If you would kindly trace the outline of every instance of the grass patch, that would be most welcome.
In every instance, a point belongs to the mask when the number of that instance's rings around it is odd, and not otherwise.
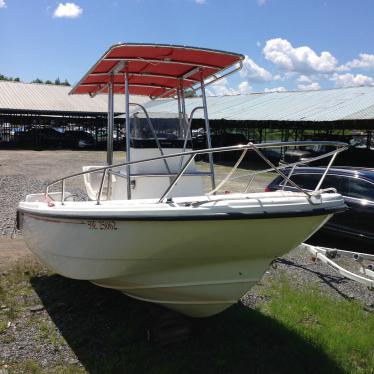
[[[1,334],[6,331],[7,327],[7,323],[4,321],[0,320],[0,334]]]
[[[38,300],[29,280],[33,277],[41,274],[45,274],[47,270],[35,260],[27,259],[27,260],[20,262],[7,272],[5,276],[0,276],[0,304],[5,306],[5,312],[0,313],[0,318],[5,317],[9,320],[14,320],[24,308],[33,305],[38,302]]]
[[[344,371],[351,373],[374,373],[374,314],[366,311],[358,303],[345,300],[337,301],[322,295],[320,290],[316,288],[306,288],[302,290],[293,288],[286,278],[274,283],[263,292],[270,297],[270,301],[259,306],[259,310],[266,315],[276,319],[286,327],[325,352],[342,367]]]
[[[56,275],[32,278],[32,284],[45,305],[49,315],[67,343],[83,365],[87,373],[93,374],[130,373],[247,373],[251,371],[257,373],[344,373],[339,364],[318,346],[286,327],[276,319],[259,311],[249,309],[239,304],[212,318],[192,320],[192,334],[188,340],[171,344],[166,347],[150,344],[147,340],[147,329],[157,326],[157,318],[165,312],[154,305],[137,301],[110,290],[96,287],[86,282],[73,281]],[[48,332],[54,347],[62,342],[53,340],[51,331],[45,324],[40,331],[42,335]]]
[[[23,374],[79,374],[84,374],[88,373],[85,370],[78,368],[66,366],[57,366],[52,369],[53,370],[48,369],[44,369],[40,367],[36,361],[32,360],[27,360],[23,365],[14,369]],[[12,374],[12,371],[9,373]]]
[[[45,350],[57,352],[46,368],[41,366],[41,362],[26,360],[11,360],[9,373],[41,374],[52,373],[62,374],[165,373],[264,373],[268,374],[313,373],[343,374],[347,373],[374,374],[374,314],[364,311],[360,305],[350,301],[336,301],[323,296],[318,288],[295,289],[284,276],[261,290],[267,301],[259,304],[255,311],[239,304],[216,316],[206,319],[190,320],[193,334],[186,340],[163,347],[147,342],[147,330],[155,326],[157,319],[165,312],[155,305],[139,302],[114,291],[97,287],[87,282],[71,280],[48,272],[32,265],[31,269],[15,268],[2,278],[0,292],[5,298],[4,304],[15,309],[15,318],[20,314],[25,318],[23,327],[32,330],[35,338],[34,357],[43,356]],[[45,307],[44,313],[30,313],[28,306],[42,303]],[[11,344],[11,333],[0,333],[0,344]],[[69,362],[69,358],[77,357],[85,369]],[[2,324],[0,317],[0,330],[10,319],[7,315]]]

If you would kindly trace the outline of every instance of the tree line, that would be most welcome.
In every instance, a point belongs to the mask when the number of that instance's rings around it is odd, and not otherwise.
[[[0,81],[11,81],[20,82],[20,78],[18,77],[12,78],[14,77],[8,77],[2,74],[0,74]]]
[[[70,84],[66,78],[63,82],[59,78],[59,77],[54,80],[55,81],[50,80],[46,80],[44,81],[41,79],[37,78],[31,81],[30,83],[53,84],[55,85],[70,86]],[[2,74],[0,74],[0,81],[6,81],[21,82],[20,78],[18,77],[8,77]]]

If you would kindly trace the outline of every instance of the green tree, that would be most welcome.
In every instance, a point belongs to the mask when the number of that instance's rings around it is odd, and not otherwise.
[[[43,83],[43,81],[41,79],[37,78],[34,80],[30,82],[33,83]]]
[[[43,83],[48,84],[52,84],[54,83],[50,80],[47,80]]]
[[[185,91],[185,98],[197,97],[198,95],[197,96],[196,91],[192,90],[187,90],[189,91]]]
[[[21,79],[17,77],[17,78],[8,77],[2,74],[0,74],[0,81],[14,81],[19,82],[20,80]]]
[[[56,78],[54,84],[57,85],[61,85],[61,82],[58,76],[57,79]]]

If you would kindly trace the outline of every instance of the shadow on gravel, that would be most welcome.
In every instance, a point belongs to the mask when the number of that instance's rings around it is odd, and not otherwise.
[[[313,274],[332,289],[343,298],[347,300],[351,300],[351,296],[345,293],[338,289],[336,285],[347,283],[349,282],[349,280],[339,275],[332,275],[326,274],[322,272],[311,269],[306,266],[301,265],[294,262],[285,258],[279,258],[275,260],[274,259],[273,264],[279,263],[285,265],[289,268],[294,267],[305,271]]]
[[[32,284],[53,321],[86,370],[92,374],[117,373],[277,373],[344,373],[341,369],[322,351],[276,321],[254,310],[246,308],[239,304],[216,316],[205,319],[186,319],[157,306],[134,300],[115,291],[96,287],[88,282],[71,280],[57,275],[36,277],[32,278]],[[164,345],[149,342],[147,338],[147,330],[157,327],[164,315],[174,315],[170,318],[178,321],[177,326],[185,325],[191,328],[191,335],[185,340]]]

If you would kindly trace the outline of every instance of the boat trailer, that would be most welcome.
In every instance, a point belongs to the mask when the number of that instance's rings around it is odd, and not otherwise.
[[[369,290],[374,290],[374,255],[369,254],[323,247],[302,243],[301,247],[310,253],[314,262],[318,260],[334,269],[338,273],[344,277],[367,286]],[[359,265],[359,271],[362,275],[357,274],[338,264],[336,260],[342,258],[344,258],[352,261]]]

